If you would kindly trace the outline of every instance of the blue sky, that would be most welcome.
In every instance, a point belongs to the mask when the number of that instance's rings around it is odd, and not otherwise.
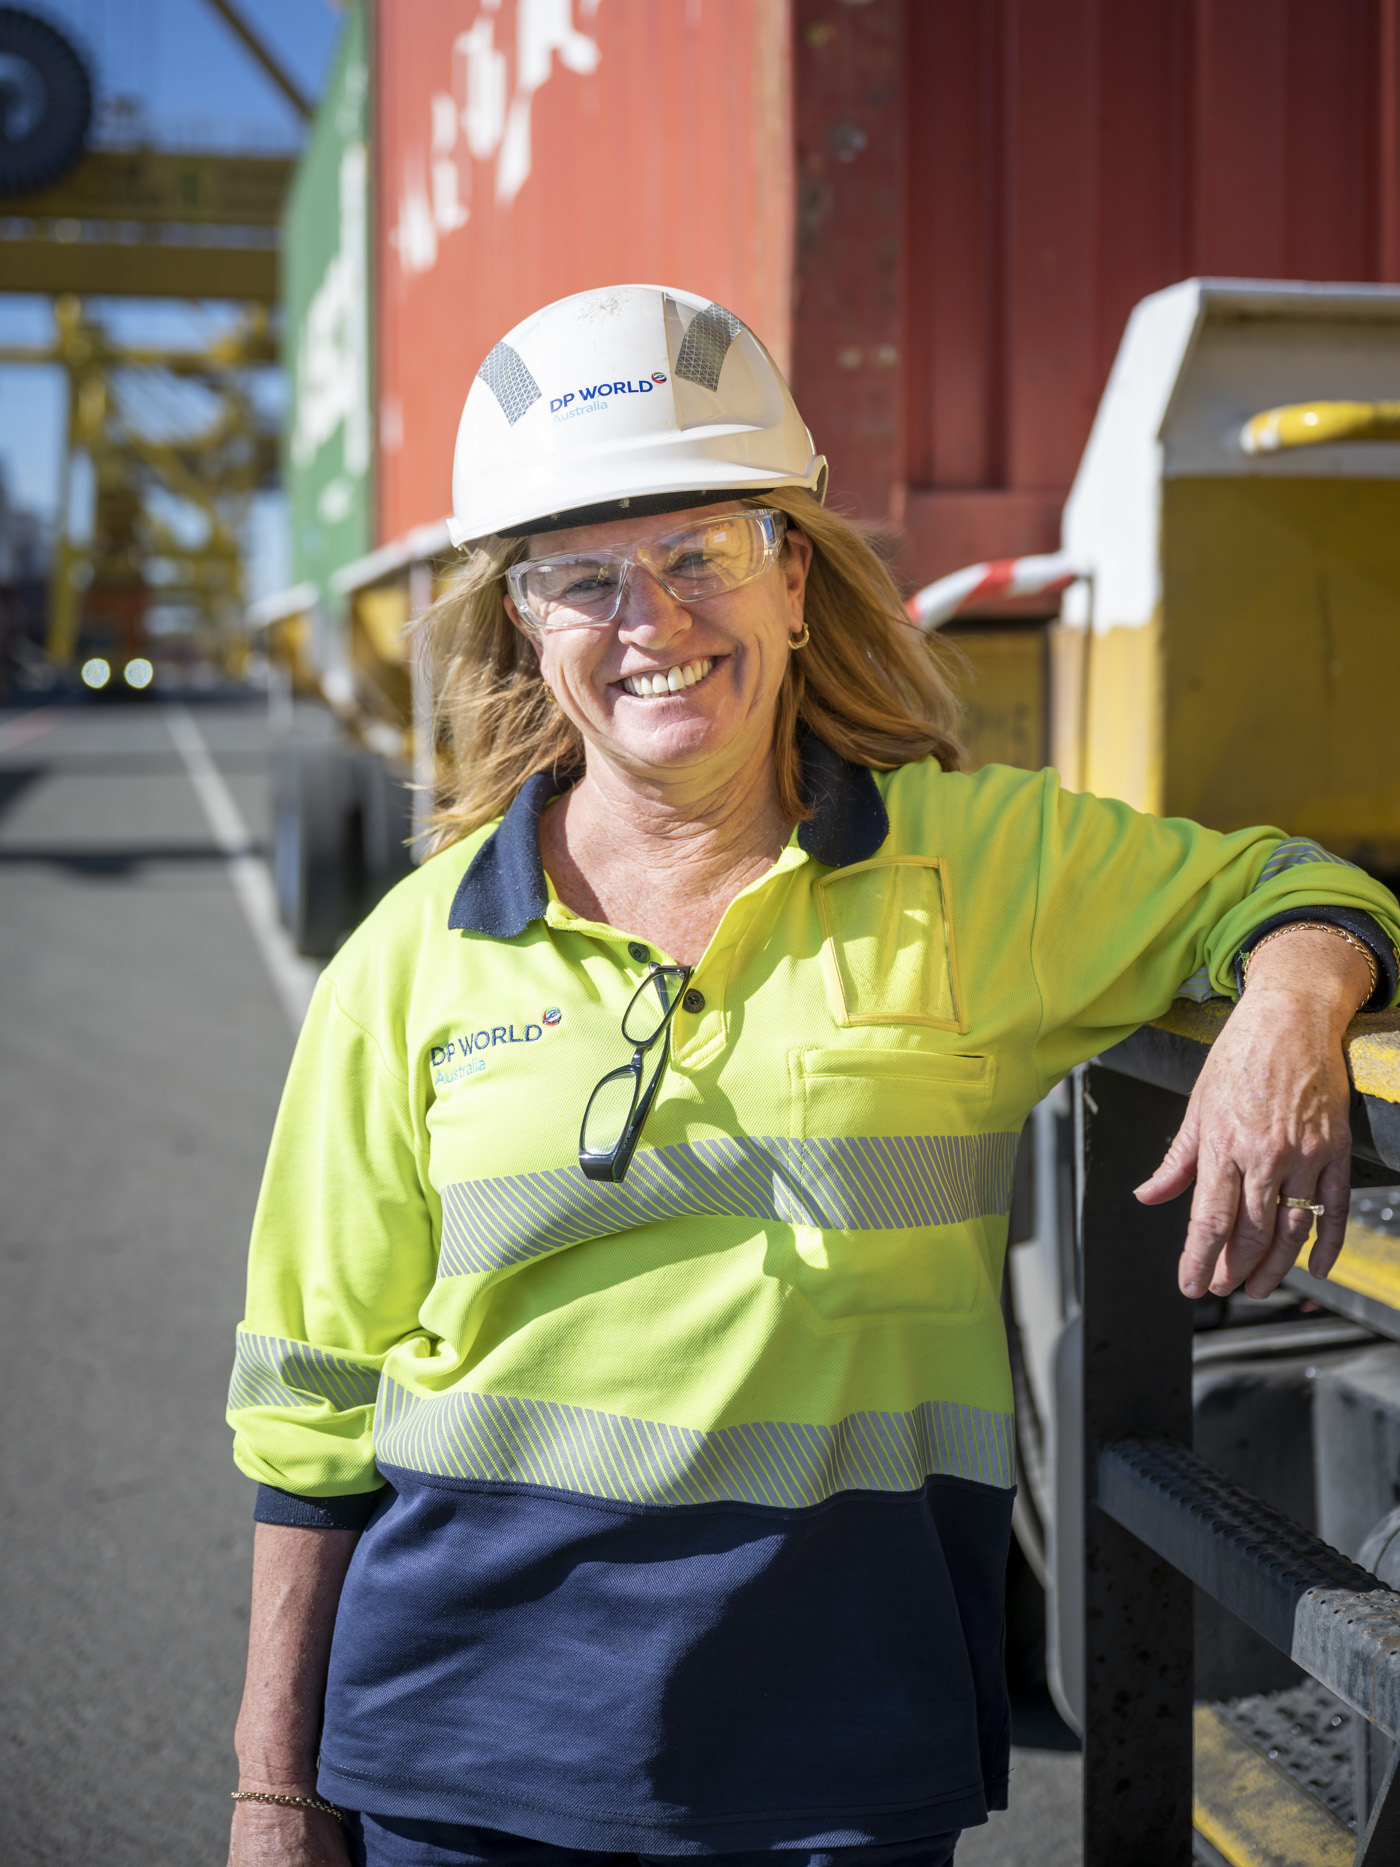
[[[71,36],[84,54],[95,79],[99,128],[133,102],[154,145],[294,153],[303,133],[294,111],[206,0],[40,0],[33,8]],[[0,366],[0,464],[13,499],[51,518],[56,501],[63,414],[62,380],[57,370]],[[330,0],[237,0],[240,9],[308,95],[318,96],[334,52],[343,15]],[[91,301],[119,335],[133,342],[185,342],[209,331],[221,315],[213,309],[115,299]],[[254,596],[279,584],[286,577],[281,499],[263,501],[255,517],[250,579]],[[43,343],[52,329],[47,300],[0,293],[0,342]]]

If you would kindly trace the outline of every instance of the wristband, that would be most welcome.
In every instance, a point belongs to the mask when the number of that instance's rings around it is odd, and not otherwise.
[[[1250,967],[1255,955],[1271,942],[1296,931],[1314,931],[1329,934],[1344,941],[1364,956],[1370,970],[1370,986],[1363,1004],[1368,1003],[1379,983],[1379,971],[1376,959],[1369,946],[1350,931],[1330,922],[1312,921],[1293,921],[1266,934],[1244,957],[1241,966],[1242,987],[1247,987]]]
[[[341,1811],[334,1805],[319,1798],[280,1793],[234,1790],[230,1797],[237,1802],[253,1802],[313,1810],[328,1813],[340,1824],[343,1820]]]

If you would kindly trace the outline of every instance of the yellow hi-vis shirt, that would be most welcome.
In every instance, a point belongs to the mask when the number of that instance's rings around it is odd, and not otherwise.
[[[597,1079],[630,1058],[621,1016],[660,950],[565,907],[541,870],[537,817],[558,785],[539,774],[502,821],[428,862],[383,902],[326,970],[296,1051],[258,1209],[230,1406],[239,1468],[277,1491],[320,1500],[394,1487],[358,1549],[341,1610],[323,1743],[321,1790],[357,1807],[487,1825],[579,1847],[698,1851],[890,1841],[966,1825],[1004,1794],[1007,1721],[999,1665],[999,1575],[1014,1479],[1011,1393],[999,1298],[1014,1155],[1026,1113],[1070,1068],[1163,1011],[1182,988],[1233,995],[1235,956],[1265,921],[1319,907],[1373,917],[1400,938],[1395,901],[1363,872],[1270,829],[1221,834],[1061,789],[1053,772],[946,773],[928,761],[874,777],[810,742],[806,776],[816,815],[726,912],[670,1025],[668,1062],[631,1171],[619,1186],[585,1180],[576,1161],[582,1111]],[[739,1733],[717,1749],[698,1709],[739,1664],[766,1682],[753,1706],[725,1706]],[[808,1653],[781,1630],[821,1602]],[[782,1547],[753,1571],[752,1537]]]

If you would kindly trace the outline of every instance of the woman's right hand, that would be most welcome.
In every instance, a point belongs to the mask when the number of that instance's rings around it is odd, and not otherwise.
[[[320,1811],[244,1802],[235,1805],[227,1867],[350,1867],[351,1856],[341,1827],[334,1817]]]

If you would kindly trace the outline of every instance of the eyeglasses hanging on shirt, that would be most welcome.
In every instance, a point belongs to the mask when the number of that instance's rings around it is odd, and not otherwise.
[[[692,969],[673,965],[653,965],[633,996],[622,1017],[621,1034],[634,1048],[630,1062],[606,1074],[592,1091],[581,1124],[578,1158],[581,1169],[590,1180],[619,1183],[625,1179],[666,1065],[668,1027],[683,997]],[[643,1085],[647,1053],[660,1044],[660,1053],[650,1079]]]

